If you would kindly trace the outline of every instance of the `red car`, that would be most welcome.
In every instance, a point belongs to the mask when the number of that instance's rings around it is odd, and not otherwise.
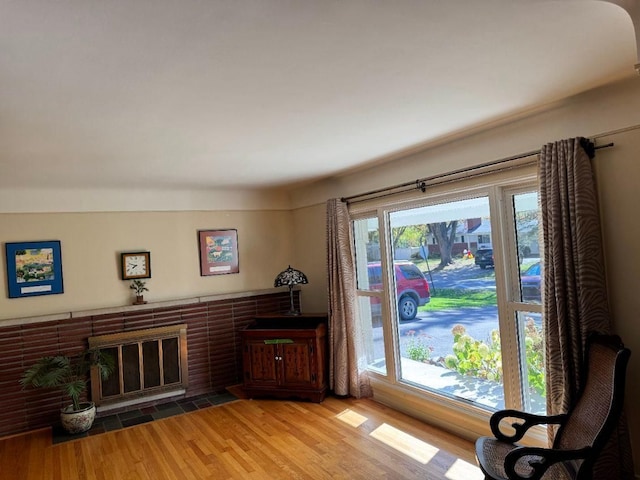
[[[430,300],[430,292],[428,283],[423,274],[414,264],[408,261],[395,261],[394,266],[396,285],[396,297],[398,301],[398,312],[400,319],[405,321],[414,319],[417,314],[418,307],[427,304]],[[380,290],[382,287],[381,266],[380,262],[374,262],[368,264],[369,285],[372,290]]]

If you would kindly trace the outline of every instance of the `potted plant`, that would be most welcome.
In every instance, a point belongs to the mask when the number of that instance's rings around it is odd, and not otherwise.
[[[134,279],[131,283],[129,288],[135,291],[136,296],[136,300],[133,305],[144,304],[148,302],[144,301],[143,292],[149,289],[145,286],[146,282],[138,279]]]
[[[72,400],[71,404],[61,410],[61,422],[64,429],[72,434],[84,432],[90,429],[95,418],[96,410],[94,402],[80,402],[81,395],[86,391],[91,367],[96,366],[102,379],[108,379],[115,367],[115,362],[111,355],[98,349],[90,349],[73,356],[62,355],[42,357],[26,370],[19,383],[24,387],[57,388]]]

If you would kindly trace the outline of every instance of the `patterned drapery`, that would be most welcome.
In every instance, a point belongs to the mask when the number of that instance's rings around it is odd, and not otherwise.
[[[328,279],[329,291],[329,343],[330,369],[329,376],[330,388],[338,395],[350,395],[357,398],[371,396],[372,394],[366,370],[366,358],[364,354],[362,328],[357,313],[356,284],[355,269],[352,251],[352,239],[349,214],[345,203],[338,199],[330,199],[327,203]]]
[[[547,144],[541,150],[539,161],[540,198],[544,233],[544,311],[546,356],[547,410],[549,415],[566,412],[573,403],[581,386],[584,351],[588,335],[592,332],[611,333],[612,329],[604,277],[604,259],[596,189],[589,156],[584,147],[592,151],[592,146],[582,137]],[[633,479],[633,468],[629,438],[624,417],[595,466],[593,479]],[[550,439],[556,433],[550,428]]]

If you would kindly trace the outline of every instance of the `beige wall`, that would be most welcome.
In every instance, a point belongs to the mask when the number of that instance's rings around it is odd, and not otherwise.
[[[640,272],[640,222],[638,218],[638,209],[640,202],[640,130],[636,129],[628,132],[608,136],[602,140],[615,142],[614,148],[599,152],[594,163],[598,188],[606,263],[606,279],[608,284],[609,300],[613,316],[614,328],[632,352],[627,377],[626,403],[625,407],[631,428],[631,436],[634,449],[635,472],[640,472],[640,385],[640,300],[640,296],[638,276]]]
[[[292,215],[290,211],[191,211],[184,212],[55,213],[0,214],[0,228],[3,242],[43,240],[60,240],[62,248],[64,294],[11,299],[4,292],[0,297],[0,319],[17,318],[106,307],[126,305],[132,301],[132,291],[128,288],[129,282],[120,280],[119,255],[122,251],[147,250],[151,252],[152,277],[148,282],[149,291],[144,297],[151,302],[225,293],[272,288],[275,275],[293,261]],[[197,230],[210,228],[234,228],[238,230],[240,274],[201,277],[199,267]],[[7,292],[4,258],[2,254],[2,274],[0,278],[0,291]]]
[[[293,204],[298,208],[294,217],[295,228],[314,233],[305,236],[305,252],[323,250],[326,241],[320,230],[325,224],[324,210],[320,208],[303,209],[303,205],[318,205],[328,198],[346,196],[372,189],[413,180],[538,149],[547,142],[575,136],[594,136],[620,129],[640,126],[640,78],[634,78],[557,103],[550,109],[418,153],[395,159],[388,163],[306,186],[292,193]],[[602,274],[608,283],[615,330],[633,351],[627,377],[626,411],[629,419],[636,469],[640,471],[640,390],[640,299],[637,280],[640,270],[640,224],[636,210],[640,202],[640,129],[636,128],[627,132],[600,136],[598,144],[614,142],[615,147],[598,151],[594,162],[597,178],[603,222],[603,236],[606,252],[606,271]],[[377,396],[385,402],[425,420],[451,427],[457,420],[454,415],[437,405],[421,399],[407,402],[406,398],[413,398],[409,390],[384,387]],[[460,424],[458,430],[472,437],[476,434],[469,423]],[[313,293],[318,298],[324,293],[318,290]],[[485,420],[475,424],[487,426]]]
[[[314,205],[314,206],[301,208],[293,210],[293,221],[294,227],[293,232],[296,267],[308,276],[309,284],[301,286],[301,300],[303,312],[327,312],[327,277],[326,258],[327,254],[325,218],[325,204]]]

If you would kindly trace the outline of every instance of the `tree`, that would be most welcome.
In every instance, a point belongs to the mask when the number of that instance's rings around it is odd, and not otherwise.
[[[433,234],[439,247],[441,258],[439,266],[436,268],[441,269],[448,265],[453,263],[452,254],[452,249],[454,244],[457,228],[458,220],[454,220],[449,222],[431,223],[426,226],[429,233]]]
[[[539,237],[539,225],[538,210],[529,210],[525,211],[520,211],[515,214],[518,249],[519,255],[528,256],[531,251],[531,245],[537,245]]]
[[[407,227],[405,226],[400,226],[402,227],[397,227],[392,229],[392,240],[394,252],[398,247],[402,237]]]
[[[394,249],[397,248],[418,247],[424,243],[425,235],[425,224],[420,225],[410,225],[392,228],[392,242]]]

